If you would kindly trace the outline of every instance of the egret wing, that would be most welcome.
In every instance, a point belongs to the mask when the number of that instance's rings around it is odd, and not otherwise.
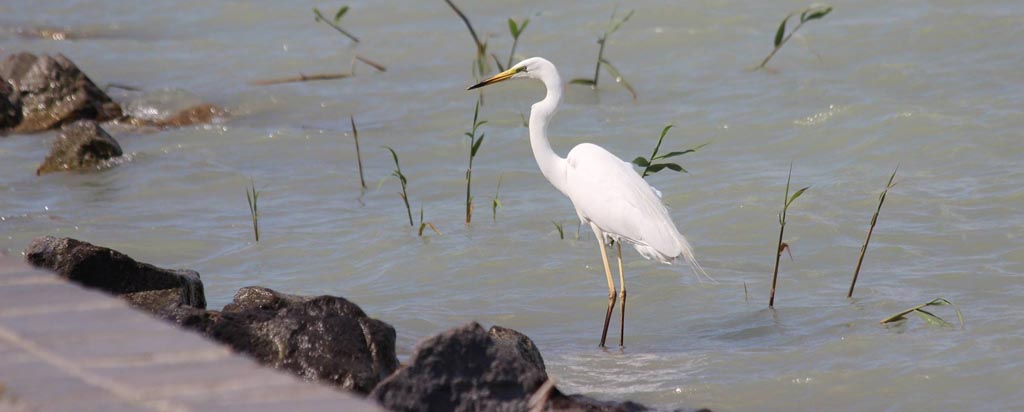
[[[581,144],[574,148],[567,157],[566,179],[569,195],[581,218],[594,222],[603,230],[634,244],[647,246],[670,259],[682,254],[682,246],[678,240],[681,236],[656,192],[630,165],[601,147],[591,144]]]

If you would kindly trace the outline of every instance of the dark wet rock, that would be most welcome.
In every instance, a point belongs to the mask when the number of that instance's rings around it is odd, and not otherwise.
[[[51,56],[38,56],[25,52],[8,55],[0,64],[0,77],[5,79],[14,87],[14,94],[22,109],[22,120],[12,131],[16,133],[30,133],[53,129],[80,119],[90,119],[98,121],[112,120],[121,117],[121,107],[100,89],[73,63],[63,55]]]
[[[498,344],[493,337],[478,324],[474,322],[464,326],[446,331],[420,343],[408,366],[395,373],[379,384],[370,395],[389,410],[400,411],[526,411],[529,397],[547,380],[546,372],[516,350],[509,350],[512,346]]]
[[[552,394],[545,410],[554,412],[656,412],[661,410],[649,408],[643,405],[630,401],[602,401],[582,395],[564,395],[560,393],[555,389]],[[681,409],[673,409],[671,412],[712,412],[707,409]]]
[[[531,398],[545,403],[544,411],[577,412],[637,412],[654,410],[632,401],[602,401],[582,395],[565,395],[549,383],[541,355],[532,341],[525,334],[497,325],[486,331],[474,322],[427,339],[420,343],[409,364],[380,383],[369,395],[389,410],[402,412],[421,411],[458,411],[462,412],[505,411],[529,411]]]
[[[49,153],[37,170],[37,175],[55,172],[94,169],[101,165],[110,158],[121,156],[123,152],[118,143],[94,121],[83,120],[64,126],[62,132],[53,143]]]
[[[515,330],[495,325],[488,330],[488,334],[501,349],[517,354],[521,357],[521,359],[535,368],[546,372],[545,365],[541,354],[531,339],[525,335]]]
[[[70,238],[60,238],[46,236],[34,239],[25,251],[27,261],[37,267],[52,270],[60,276],[85,286],[100,289],[124,298],[131,304],[154,312],[172,304],[179,304],[202,308],[206,305],[202,281],[196,271],[163,269],[149,264],[138,262],[120,252]]]
[[[224,312],[242,312],[250,310],[270,310],[275,311],[286,307],[292,304],[307,302],[315,297],[287,294],[278,292],[268,288],[255,286],[240,288],[234,296],[233,301],[224,307]]]
[[[183,326],[197,330],[257,359],[261,363],[289,371],[307,379],[331,384],[361,393],[367,393],[399,366],[395,352],[395,329],[383,321],[368,317],[357,305],[343,298],[329,296],[309,297],[283,294],[266,288],[248,287],[238,291],[233,302],[220,312],[181,307],[168,308],[160,315]]]
[[[13,87],[0,76],[0,137],[8,130],[16,126],[22,119],[20,101],[16,99],[13,93]]]

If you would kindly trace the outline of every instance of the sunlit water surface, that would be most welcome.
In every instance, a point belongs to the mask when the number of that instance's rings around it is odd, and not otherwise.
[[[664,192],[672,215],[717,284],[699,283],[687,268],[643,261],[631,250],[625,253],[629,303],[626,349],[597,349],[607,290],[594,237],[585,227],[578,240],[572,206],[543,179],[532,158],[522,117],[544,92],[539,83],[508,83],[485,89],[485,139],[474,167],[475,220],[464,225],[466,139],[476,94],[467,91],[474,49],[464,26],[442,2],[352,2],[342,24],[364,40],[356,47],[312,18],[309,3],[269,1],[16,1],[0,4],[0,25],[66,27],[92,36],[74,41],[27,39],[5,29],[0,37],[0,52],[66,53],[101,86],[114,81],[224,105],[234,116],[222,124],[158,131],[112,130],[128,155],[123,163],[99,173],[33,176],[55,133],[0,138],[0,250],[17,255],[36,235],[70,236],[115,249],[159,266],[193,268],[202,274],[211,308],[223,306],[240,286],[261,285],[290,293],[342,295],[396,327],[401,358],[405,360],[421,338],[472,320],[515,328],[534,338],[560,388],[608,399],[631,399],[656,406],[707,406],[719,411],[860,410],[1018,410],[1024,408],[1024,193],[1024,114],[1024,3],[1013,1],[838,1],[833,15],[805,26],[769,65],[776,71],[747,71],[767,53],[779,18],[805,2],[635,1],[622,5],[637,12],[608,43],[607,54],[640,94],[636,101],[604,73],[600,89],[571,86],[551,132],[555,149],[564,154],[576,143],[595,142],[627,159],[648,154],[664,124],[675,123],[664,147],[674,149],[711,144],[681,159],[690,174],[659,173],[648,180]],[[462,2],[466,11],[503,61],[509,50],[506,17],[531,18],[516,55],[549,57],[567,79],[592,75],[598,37],[615,2]],[[942,296],[961,306],[967,329],[929,327],[917,318],[889,328],[877,322],[891,313]],[[786,173],[792,160],[794,187],[812,186],[791,208],[786,234],[794,259],[784,255],[775,310],[766,309]],[[881,214],[853,301],[844,297],[879,192],[896,164],[900,173]],[[260,87],[247,81],[307,73],[347,71],[356,53],[387,65],[385,74],[361,65],[351,79]],[[409,226],[385,145],[400,154],[415,219],[419,211],[444,234],[419,236]],[[244,192],[252,178],[260,192],[262,241],[254,244]],[[357,119],[369,190],[360,191],[348,115]],[[492,220],[490,204],[501,175],[501,208]],[[138,99],[136,93],[113,90],[119,101]],[[937,307],[936,313],[956,322],[952,309]],[[567,239],[560,240],[553,221],[564,224]]]

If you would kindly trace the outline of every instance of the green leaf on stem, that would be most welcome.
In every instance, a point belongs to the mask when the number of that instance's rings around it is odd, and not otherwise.
[[[334,21],[335,23],[339,23],[342,17],[346,14],[350,7],[346,6],[342,6],[336,13],[334,17]]]
[[[774,46],[779,47],[782,42],[785,32],[786,24],[791,15],[787,15],[781,23],[778,28],[776,34],[774,38]]]
[[[631,85],[619,71],[606,59],[602,58],[601,61],[602,64],[615,79],[616,82],[624,86],[631,94],[633,99],[636,100],[637,98],[637,94],[634,89]]]

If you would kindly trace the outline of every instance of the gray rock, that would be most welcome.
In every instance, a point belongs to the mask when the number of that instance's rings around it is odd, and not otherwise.
[[[25,52],[8,55],[0,64],[0,78],[6,79],[13,87],[14,93],[18,98],[22,112],[22,120],[12,131],[16,133],[30,133],[53,129],[80,119],[90,119],[98,121],[112,120],[122,116],[121,107],[100,89],[73,63],[63,55],[51,56],[38,56]]]
[[[160,315],[183,326],[194,329],[239,351],[254,357],[263,364],[290,371],[306,379],[327,383],[365,394],[399,366],[395,352],[395,329],[384,322],[369,317],[355,304],[343,298],[329,296],[309,297],[283,294],[266,288],[248,287],[238,291],[233,302],[220,312],[180,307],[167,309]]]
[[[95,169],[111,158],[121,156],[123,152],[118,143],[94,121],[87,121],[83,120],[64,126],[62,132],[52,144],[50,152],[35,172],[39,175],[55,172]]]
[[[170,304],[178,304],[204,308],[206,304],[202,283],[197,271],[162,269],[149,264],[138,262],[120,252],[70,238],[58,238],[46,236],[34,239],[25,251],[26,259],[34,266],[54,271],[60,276],[85,286],[103,290],[122,297],[135,306],[155,312]]]
[[[500,345],[478,324],[474,322],[442,333],[420,343],[408,366],[398,371],[379,384],[369,395],[388,409],[395,411],[526,411],[529,397],[547,380],[546,372],[515,350],[509,350],[510,346]]]

